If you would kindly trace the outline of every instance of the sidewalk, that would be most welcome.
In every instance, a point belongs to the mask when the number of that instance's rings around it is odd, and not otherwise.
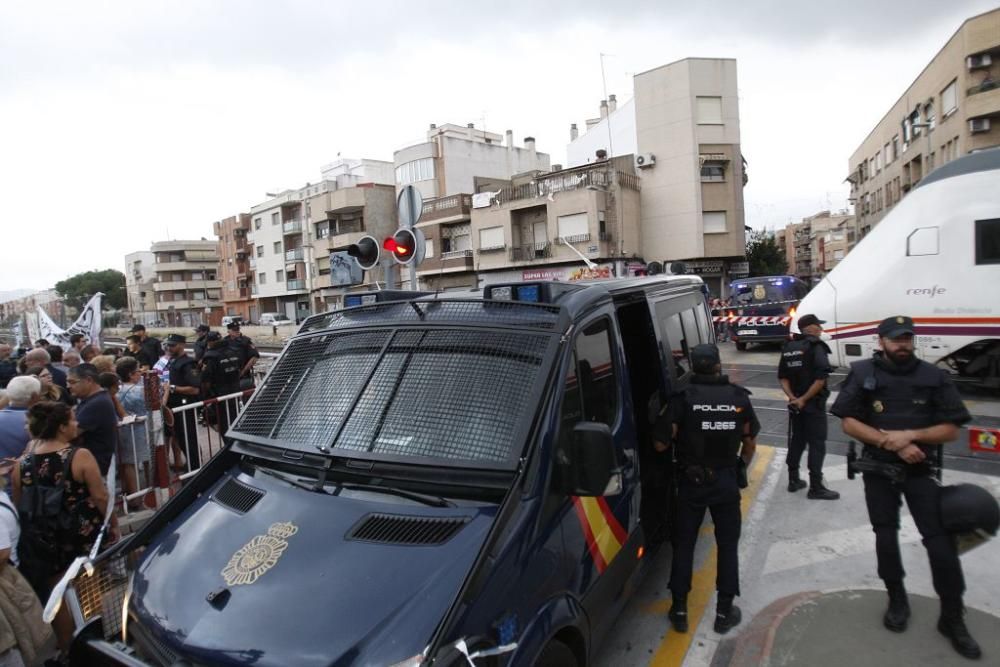
[[[852,667],[885,667],[889,665],[967,665],[973,662],[956,653],[948,640],[937,631],[938,600],[921,595],[909,595],[913,614],[906,633],[893,633],[884,628],[881,620],[886,604],[886,594],[883,590],[855,589],[829,592],[805,592],[779,599],[758,613],[738,638],[720,643],[712,663],[713,667],[749,667],[779,665],[826,665],[848,661]],[[1000,618],[969,607],[966,617],[967,626],[982,648],[984,654],[978,664],[997,664],[1000,659]]]

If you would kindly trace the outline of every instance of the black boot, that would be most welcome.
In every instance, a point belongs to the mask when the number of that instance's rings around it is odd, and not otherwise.
[[[675,596],[670,609],[668,613],[668,617],[674,630],[680,633],[684,633],[688,632],[687,600],[685,596]]]
[[[959,654],[966,658],[977,659],[981,657],[981,649],[977,642],[972,638],[964,622],[964,608],[960,600],[942,600],[941,606],[942,610],[938,625],[939,632],[950,639],[953,647]]]
[[[736,626],[741,622],[742,616],[740,608],[734,605],[732,596],[724,596],[720,594],[717,603],[717,611],[713,629],[717,634],[725,634],[731,629]]]
[[[907,595],[903,584],[901,583],[887,583],[888,594],[889,598],[889,605],[883,617],[883,623],[886,628],[894,632],[900,633],[906,630],[910,613],[910,608]]]
[[[799,470],[795,469],[789,468],[789,480],[787,488],[788,492],[795,492],[806,487],[807,483],[800,478]]]
[[[810,499],[835,500],[840,498],[840,494],[827,488],[823,483],[823,479],[822,474],[816,474],[810,473],[810,487],[807,496]]]

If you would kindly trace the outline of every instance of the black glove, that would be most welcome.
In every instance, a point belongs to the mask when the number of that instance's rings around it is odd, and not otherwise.
[[[737,468],[737,478],[739,489],[745,489],[748,485],[748,474],[746,462],[740,457],[738,457]]]

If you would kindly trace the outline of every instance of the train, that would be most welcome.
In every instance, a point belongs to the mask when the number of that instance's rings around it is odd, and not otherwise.
[[[920,182],[828,275],[812,288],[799,305],[798,314],[813,313],[826,321],[824,337],[832,349],[831,361],[840,367],[868,357],[878,348],[877,323],[887,316],[906,315],[914,319],[917,356],[949,370],[957,381],[1000,390],[1000,147],[969,154],[939,167]]]

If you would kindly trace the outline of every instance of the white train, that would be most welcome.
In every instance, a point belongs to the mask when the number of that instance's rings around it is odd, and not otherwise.
[[[801,302],[798,313],[814,313],[827,322],[825,336],[834,352],[831,360],[840,367],[870,356],[877,347],[876,325],[890,315],[909,315],[915,321],[917,354],[925,360],[947,367],[961,380],[1000,389],[1000,148],[967,155],[936,169],[908,194]]]

